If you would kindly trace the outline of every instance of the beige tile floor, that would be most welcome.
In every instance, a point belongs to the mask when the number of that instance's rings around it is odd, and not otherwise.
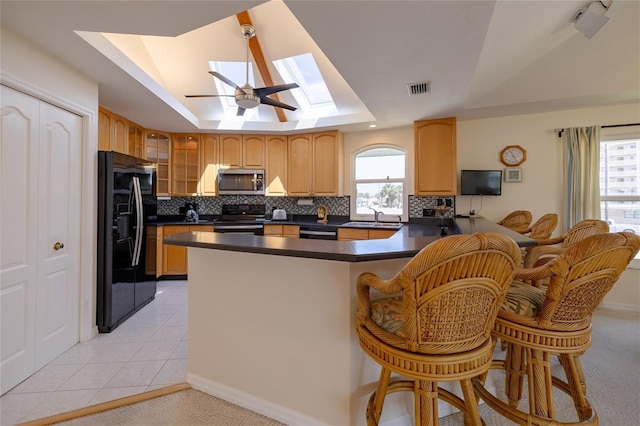
[[[71,410],[186,381],[187,367],[187,281],[160,281],[155,299],[111,333],[99,335],[89,341],[77,344],[8,392],[0,398],[0,426],[11,425]]]

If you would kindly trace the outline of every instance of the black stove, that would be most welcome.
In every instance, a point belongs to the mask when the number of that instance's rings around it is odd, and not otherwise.
[[[261,235],[263,230],[263,224],[266,219],[265,208],[266,210],[266,204],[240,204],[238,205],[222,204],[222,214],[221,219],[215,222],[214,231],[226,233],[241,233]]]

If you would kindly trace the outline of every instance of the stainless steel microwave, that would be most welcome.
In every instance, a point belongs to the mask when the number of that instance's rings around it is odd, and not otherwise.
[[[221,169],[218,173],[218,195],[265,195],[264,182],[264,170],[258,169]]]

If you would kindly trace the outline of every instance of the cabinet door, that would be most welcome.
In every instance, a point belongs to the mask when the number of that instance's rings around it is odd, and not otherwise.
[[[144,142],[143,135],[144,131],[142,127],[133,122],[128,121],[128,149],[129,155],[132,155],[138,158],[145,158],[144,147]]]
[[[163,226],[157,226],[156,229],[156,276],[157,278],[164,275],[164,246],[163,239],[164,237]]]
[[[217,195],[218,156],[219,136],[214,134],[203,134],[201,137],[200,162],[200,172],[199,191],[200,195],[214,196]]]
[[[172,135],[171,164],[171,181],[170,194],[178,196],[186,196],[197,195],[198,191],[199,175],[199,134],[176,134]]]
[[[337,240],[366,240],[369,238],[369,234],[368,229],[344,228],[338,228],[337,233]]]
[[[312,185],[312,160],[313,156],[312,141],[312,134],[302,134],[300,135],[292,135],[288,137],[288,169],[287,192],[289,196],[307,196],[312,195],[313,190]]]
[[[419,121],[414,122],[415,140],[415,195],[457,195],[457,168],[456,145],[456,118],[451,118],[433,120]]]
[[[146,234],[145,267],[145,275],[156,276],[157,271],[156,268],[157,246],[157,226],[149,226],[146,228],[147,236]]]
[[[243,135],[243,158],[242,167],[250,169],[265,169],[265,135]]]
[[[214,225],[192,225],[190,226],[189,227],[189,231],[198,232],[213,232],[214,230]]]
[[[242,168],[242,135],[220,135],[220,165],[225,168]]]
[[[325,132],[313,134],[313,165],[312,169],[313,177],[313,195],[318,196],[334,196],[339,195],[341,182],[340,182],[342,147],[340,135],[338,132]]]
[[[112,113],[109,111],[99,106],[98,113],[98,149],[102,151],[108,151],[112,150],[111,145],[111,119]]]
[[[283,225],[283,230],[282,234],[284,237],[293,238],[299,238],[299,233],[300,227],[297,225]]]
[[[165,275],[183,275],[187,274],[187,247],[163,244],[163,271]],[[178,225],[174,226],[163,226],[163,237],[174,234],[180,233],[189,232],[189,226]]]
[[[287,136],[266,136],[266,163],[265,167],[266,179],[266,195],[273,195],[283,196],[287,194],[287,155],[288,151],[287,144]]]
[[[128,148],[129,144],[128,123],[126,119],[113,113],[112,118],[112,130],[111,134],[112,142],[112,149],[117,152],[125,154],[129,154]]]
[[[163,196],[170,195],[169,190],[169,159],[170,137],[168,134],[151,130],[147,130],[145,133],[145,155],[146,159],[155,162],[157,166],[157,179],[156,181],[157,187],[156,191],[158,196]]]
[[[263,227],[263,235],[266,236],[282,236],[283,234],[283,225],[279,225],[265,224]]]
[[[386,239],[390,237],[396,233],[397,232],[396,230],[380,229],[369,229],[368,236],[369,239]]]

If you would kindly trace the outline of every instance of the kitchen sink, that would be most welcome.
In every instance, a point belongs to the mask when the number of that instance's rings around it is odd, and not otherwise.
[[[349,222],[343,224],[342,226],[352,227],[373,228],[382,228],[397,229],[402,227],[404,223],[396,222],[381,222],[359,221]]]

